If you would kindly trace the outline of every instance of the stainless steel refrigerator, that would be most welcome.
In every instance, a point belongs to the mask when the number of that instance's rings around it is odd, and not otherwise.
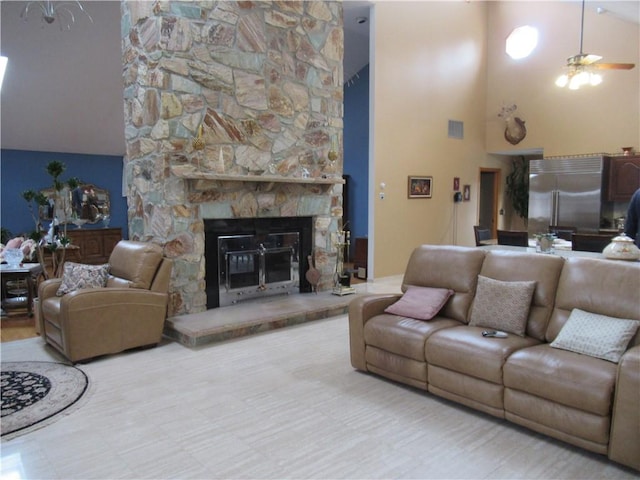
[[[579,232],[597,232],[600,226],[602,177],[605,156],[593,156],[591,157],[569,157],[535,160],[531,160],[529,166],[529,186],[528,229],[530,235],[547,232],[549,226],[576,226]]]

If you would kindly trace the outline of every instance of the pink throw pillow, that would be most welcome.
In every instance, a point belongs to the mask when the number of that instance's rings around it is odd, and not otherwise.
[[[21,237],[15,237],[7,242],[6,247],[7,248],[20,248],[25,238]]]
[[[403,296],[396,302],[385,309],[385,312],[401,316],[422,320],[429,320],[436,316],[443,307],[454,292],[452,289],[424,287],[409,286]]]

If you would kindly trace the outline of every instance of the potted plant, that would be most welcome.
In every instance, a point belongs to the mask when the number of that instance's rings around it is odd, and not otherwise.
[[[64,162],[52,161],[47,164],[46,170],[52,178],[54,191],[53,200],[55,206],[54,211],[62,213],[62,218],[54,217],[47,236],[40,220],[40,207],[48,205],[49,198],[41,192],[37,192],[33,190],[27,190],[22,193],[23,199],[27,202],[29,210],[35,225],[35,229],[29,236],[38,243],[37,252],[38,260],[42,267],[45,280],[49,277],[44,260],[44,251],[52,252],[52,272],[54,276],[58,276],[62,273],[60,267],[64,264],[67,244],[71,243],[67,235],[67,224],[69,220],[69,199],[63,193],[66,187],[71,191],[79,186],[80,180],[76,177],[71,177],[66,182],[59,179],[66,169]],[[62,252],[59,258],[55,251],[62,246]],[[62,232],[55,231],[58,225],[62,225]]]
[[[529,182],[528,162],[523,155],[518,159],[512,159],[512,170],[506,178],[506,196],[511,199],[512,206],[517,215],[523,219],[526,227],[528,216]]]
[[[552,233],[538,233],[533,235],[536,240],[536,249],[542,253],[553,253],[553,243],[556,238],[556,235]]]

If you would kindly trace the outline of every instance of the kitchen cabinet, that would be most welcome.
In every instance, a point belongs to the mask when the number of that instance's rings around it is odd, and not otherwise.
[[[614,202],[628,202],[633,194],[640,186],[640,155],[632,155],[630,156],[622,156],[610,157],[605,167],[605,178],[606,200]]]
[[[94,229],[83,228],[79,229],[67,229],[67,236],[71,239],[71,244],[79,247],[79,259],[80,263],[93,264],[100,264],[107,263],[110,255],[114,247],[122,238],[122,233],[121,228],[106,228]]]

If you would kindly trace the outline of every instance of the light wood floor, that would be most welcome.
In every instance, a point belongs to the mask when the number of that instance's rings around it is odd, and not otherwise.
[[[638,479],[635,473],[588,452],[432,396],[353,369],[350,365],[347,316],[340,316],[193,349],[169,341],[155,348],[101,358],[79,366],[90,377],[90,388],[82,406],[49,426],[1,444],[1,479],[100,479],[155,478],[208,479],[338,478],[583,479]],[[2,343],[2,361],[61,360],[38,338]]]
[[[0,342],[7,342],[29,338],[38,336],[35,329],[35,322],[34,317],[30,317],[25,313],[20,313],[16,314],[12,313],[2,317],[0,321]]]

